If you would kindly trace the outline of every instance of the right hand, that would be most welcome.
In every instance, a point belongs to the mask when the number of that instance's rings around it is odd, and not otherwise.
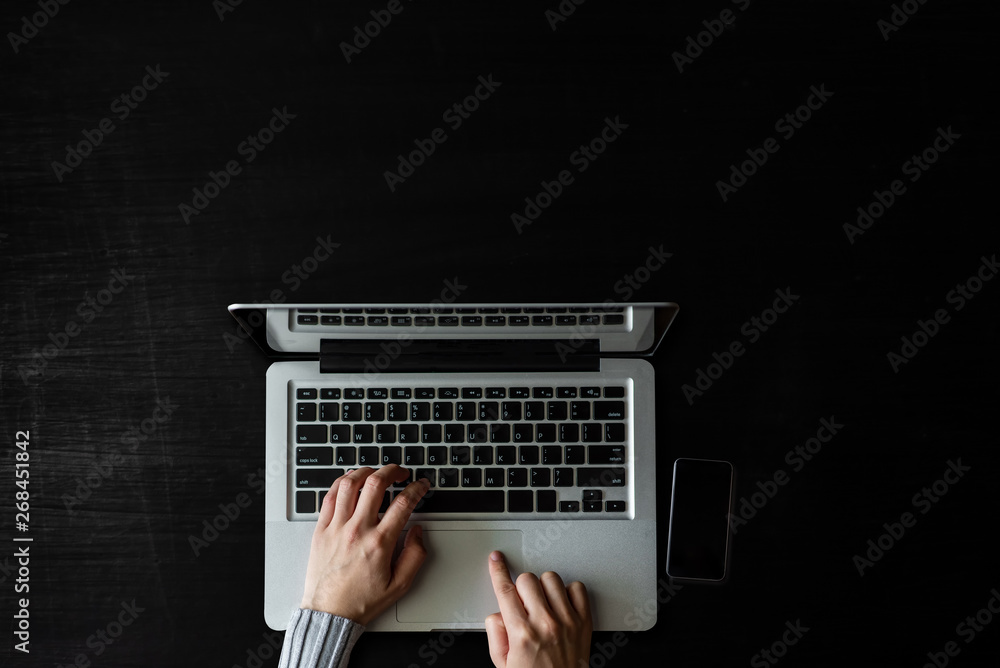
[[[491,659],[497,668],[574,668],[589,664],[592,623],[589,601],[585,586],[577,581],[565,586],[559,575],[551,571],[544,572],[539,579],[532,573],[521,573],[516,584],[512,581],[502,553],[495,551],[490,554],[489,566],[493,587],[501,612],[489,615],[485,621]]]

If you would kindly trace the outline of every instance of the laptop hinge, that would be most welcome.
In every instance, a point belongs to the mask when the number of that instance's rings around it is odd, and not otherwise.
[[[600,345],[598,340],[573,341],[562,339],[534,340],[512,340],[396,339],[348,340],[321,339],[320,348],[320,372],[325,373],[349,373],[475,371],[600,371]]]

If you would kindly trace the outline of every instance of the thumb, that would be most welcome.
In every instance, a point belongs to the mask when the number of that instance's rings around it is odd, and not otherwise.
[[[505,668],[507,656],[509,651],[509,641],[506,629],[502,617],[499,613],[494,613],[486,617],[485,621],[485,625],[488,641],[490,657],[497,668]]]

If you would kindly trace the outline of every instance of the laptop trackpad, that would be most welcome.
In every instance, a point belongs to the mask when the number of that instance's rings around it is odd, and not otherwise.
[[[504,553],[513,580],[522,570],[522,533],[518,530],[496,531],[461,530],[426,530],[424,534],[424,543],[428,555],[410,590],[396,605],[396,617],[398,622],[450,623],[461,622],[474,622],[482,624],[486,616],[499,610],[489,573],[488,555],[495,549]]]

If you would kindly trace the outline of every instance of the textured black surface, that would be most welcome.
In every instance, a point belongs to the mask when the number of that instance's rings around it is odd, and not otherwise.
[[[809,629],[779,662],[790,665],[922,665],[953,640],[961,650],[953,665],[982,665],[997,652],[998,620],[970,638],[955,626],[984,607],[1000,583],[989,543],[995,527],[997,279],[960,308],[946,296],[996,253],[995,8],[986,3],[929,0],[885,40],[877,23],[894,12],[890,2],[730,3],[584,3],[553,31],[544,13],[559,4],[411,2],[348,64],[339,45],[383,3],[281,3],[247,0],[220,19],[211,1],[182,3],[68,3],[25,43],[1,47],[0,253],[3,273],[0,587],[3,619],[15,613],[14,535],[30,535],[30,656],[13,651],[14,635],[2,642],[3,665],[69,665],[80,655],[100,666],[250,666],[269,633],[262,620],[264,361],[252,342],[234,342],[228,303],[279,298],[291,301],[427,302],[457,282],[462,302],[626,299],[624,279],[660,248],[671,256],[632,299],[678,301],[682,311],[657,356],[660,571],[665,560],[670,463],[679,456],[729,459],[737,469],[737,505],[782,469],[789,478],[734,538],[731,578],[723,587],[685,586],[662,605],[651,633],[595,634],[595,650],[616,648],[607,665],[763,665],[756,655],[798,620]],[[363,635],[351,663],[360,666],[488,665],[485,635],[469,633],[438,654],[439,634]],[[13,526],[15,431],[30,430],[30,532]],[[897,178],[907,187],[888,211],[851,244],[843,226]],[[390,191],[383,173],[440,126],[448,136],[410,177]],[[725,202],[715,184],[770,137],[781,147]],[[909,510],[917,522],[861,577],[852,559]],[[510,218],[564,169],[575,179],[521,234]],[[896,373],[886,357],[939,309],[951,319]],[[185,220],[179,207],[232,159],[242,169],[204,211]],[[679,72],[673,56],[727,7],[735,24]],[[117,128],[60,181],[52,165],[108,116]],[[949,127],[961,137],[914,183],[902,165]],[[609,117],[629,126],[583,173],[570,155],[601,132]],[[295,117],[249,165],[238,145],[269,122],[276,107]],[[491,75],[501,85],[455,130],[441,115]],[[110,104],[142,81],[148,66],[170,74],[122,121]],[[834,93],[791,138],[774,124],[808,99],[813,85]],[[683,390],[735,341],[746,351],[689,403]],[[970,469],[936,504],[915,506],[912,499],[960,458]],[[244,503],[238,518],[196,556],[189,540],[226,505]],[[809,462],[785,455],[815,435],[824,418],[845,425]],[[742,327],[774,302],[777,289],[800,297],[765,333]],[[89,639],[133,601],[142,610],[113,645]],[[86,306],[121,268],[133,278],[90,323]],[[21,0],[3,4],[0,29],[15,33],[39,5]],[[317,237],[340,245],[305,281],[292,272],[317,246]],[[73,321],[82,328],[42,369],[37,354]],[[147,439],[132,440],[161,401],[175,407]],[[88,477],[97,484],[86,499],[69,500]]]

